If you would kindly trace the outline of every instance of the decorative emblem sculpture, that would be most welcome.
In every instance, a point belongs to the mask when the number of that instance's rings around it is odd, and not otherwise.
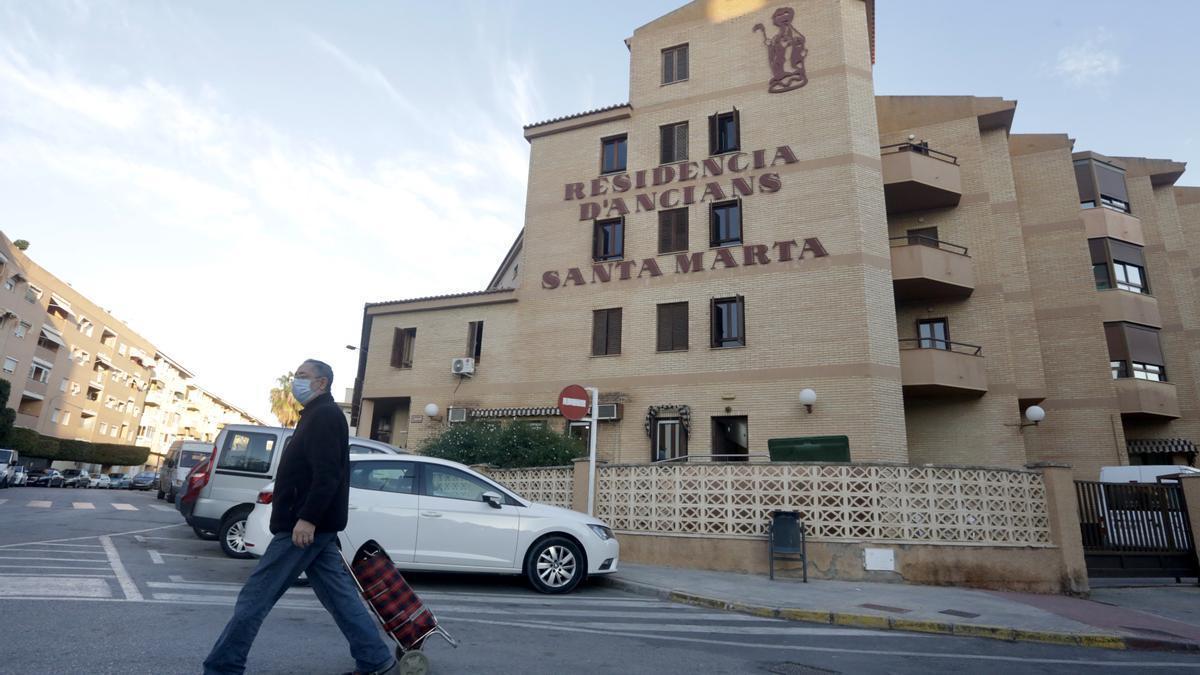
[[[763,40],[768,52],[768,61],[773,74],[767,90],[771,93],[781,93],[804,87],[808,81],[805,71],[804,60],[807,54],[805,37],[792,26],[795,11],[789,7],[781,7],[772,14],[772,23],[778,28],[778,32],[769,39],[762,23],[756,24],[751,31],[762,31]]]

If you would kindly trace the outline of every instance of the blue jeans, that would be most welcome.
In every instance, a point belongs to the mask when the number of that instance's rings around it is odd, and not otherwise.
[[[364,606],[356,585],[344,565],[333,533],[317,533],[311,545],[303,549],[293,545],[290,532],[275,535],[238,596],[233,615],[204,662],[205,674],[243,674],[249,651],[264,619],[275,604],[302,572],[306,572],[314,592],[324,607],[333,617],[348,642],[358,671],[371,672],[389,667],[394,659],[391,649],[385,644],[375,621]]]

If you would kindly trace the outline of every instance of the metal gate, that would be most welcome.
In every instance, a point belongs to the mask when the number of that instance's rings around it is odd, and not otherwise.
[[[1192,577],[1198,574],[1197,558],[1182,487],[1169,484],[1129,484],[1076,481],[1083,546],[1089,575],[1099,577]]]

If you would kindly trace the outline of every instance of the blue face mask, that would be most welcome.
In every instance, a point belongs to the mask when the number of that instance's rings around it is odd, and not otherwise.
[[[314,396],[311,385],[310,379],[294,378],[292,382],[291,389],[293,397],[302,405],[310,401]]]

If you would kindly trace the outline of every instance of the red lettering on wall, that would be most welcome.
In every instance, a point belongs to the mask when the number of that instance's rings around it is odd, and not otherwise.
[[[703,170],[702,175],[705,177],[722,175],[724,167],[720,159],[718,158],[708,158],[703,160]]]
[[[759,150],[753,151],[753,169],[760,169],[765,168],[766,164],[765,155],[765,150]]]
[[[679,204],[678,197],[679,189],[671,188],[660,193],[659,202],[660,206],[665,209],[673,208]]]
[[[695,203],[695,186],[687,186],[683,188],[683,204],[688,205]]]
[[[678,179],[680,182],[694,180],[698,175],[698,167],[696,162],[683,162],[678,164]]]
[[[778,241],[774,242],[773,247],[779,249],[779,262],[785,262],[793,260],[792,250],[798,243],[794,240],[788,240],[786,241]]]
[[[612,186],[614,192],[620,193],[628,191],[632,185],[631,180],[628,174],[620,174],[612,177]]]
[[[675,255],[676,266],[675,273],[685,273],[699,271],[703,271],[703,252],[690,253],[692,254],[682,253]]]
[[[774,167],[778,162],[782,161],[787,164],[796,163],[798,160],[789,146],[779,146],[772,161],[771,166]]]
[[[725,192],[719,183],[713,182],[706,183],[703,195],[701,196],[701,200],[710,199],[717,201],[722,200],[726,198]]]
[[[602,283],[609,282],[611,279],[611,263],[596,263],[592,265],[592,279],[591,283],[595,283],[598,281]]]
[[[631,269],[637,263],[634,261],[622,261],[615,264],[615,266],[619,273],[619,278],[622,280],[628,280],[631,276]]]
[[[754,177],[750,176],[749,178],[734,178],[733,180],[732,187],[734,195],[748,196],[753,194]]]
[[[747,160],[749,159],[749,155],[744,152],[739,152],[729,156],[727,164],[730,171],[739,173],[745,171],[748,167]]]
[[[658,186],[673,181],[675,176],[675,169],[671,166],[659,166],[652,170],[653,185]]]
[[[623,216],[629,213],[629,210],[623,198],[618,197],[614,197],[610,203],[606,200],[606,203],[610,204],[606,213],[606,217],[616,217]]]
[[[646,170],[640,170],[635,173],[635,189],[642,189],[646,187]]]
[[[808,238],[804,240],[803,247],[799,255],[798,259],[803,260],[806,252],[812,252],[814,258],[828,256],[828,253],[821,243],[818,238]]]
[[[555,271],[545,271],[542,276],[542,287],[546,289],[556,289],[560,284],[560,279],[558,273]]]
[[[717,249],[715,258],[710,269],[715,269],[718,262],[722,263],[725,268],[732,268],[738,266],[729,248],[721,248]]]
[[[662,276],[662,272],[655,259],[653,258],[644,258],[641,267],[637,276],[640,279],[644,273],[648,271],[651,277],[655,277]]]
[[[584,183],[567,183],[565,186],[565,200],[569,201],[575,199],[584,199]]]
[[[648,211],[654,211],[656,208],[656,203],[657,193],[641,193],[636,195],[637,207],[637,212]]]
[[[601,177],[592,180],[590,184],[590,196],[594,197],[608,193],[607,192],[607,187],[608,183],[607,178]]]
[[[585,285],[585,282],[581,270],[578,268],[573,267],[568,270],[566,277],[566,282],[572,282],[575,286]],[[565,281],[564,286],[565,288]]]
[[[781,187],[781,180],[779,174],[775,173],[763,173],[759,178],[759,186],[762,193],[773,193],[778,191]]]
[[[599,204],[595,202],[585,202],[580,204],[580,221],[592,220],[598,218],[601,212],[601,208]]]
[[[755,244],[753,245],[748,245],[743,248],[743,264],[746,266],[757,264],[766,265],[770,263],[768,252],[768,246],[761,244]]]

